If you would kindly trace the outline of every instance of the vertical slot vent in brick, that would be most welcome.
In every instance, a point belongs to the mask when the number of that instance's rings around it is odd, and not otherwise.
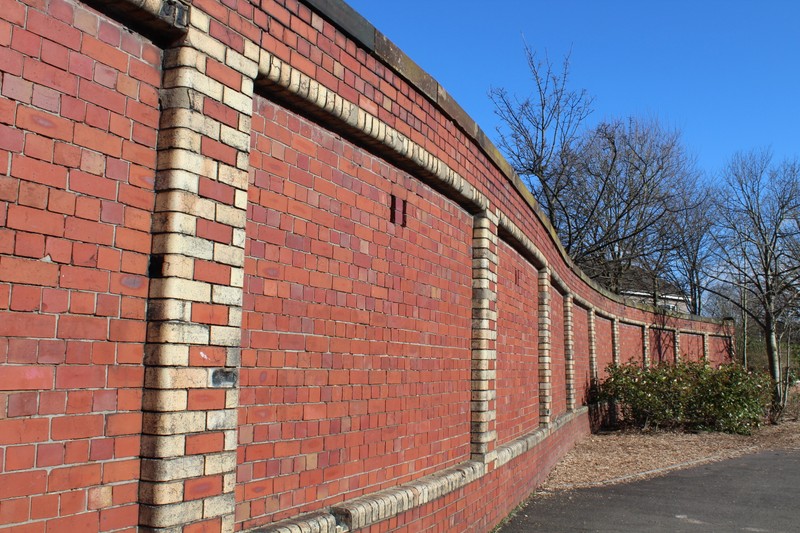
[[[521,272],[519,269],[515,269],[515,285],[519,285],[521,281]]]
[[[394,195],[391,195],[390,217],[390,221],[394,224],[404,227],[406,226],[406,201]]]

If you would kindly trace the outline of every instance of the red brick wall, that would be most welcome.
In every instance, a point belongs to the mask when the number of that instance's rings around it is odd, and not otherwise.
[[[690,361],[702,361],[704,357],[704,344],[702,335],[683,332],[681,331],[679,343],[680,353],[681,360]]]
[[[342,500],[415,479],[469,458],[469,351],[471,300],[470,217],[442,196],[362,150],[260,97],[255,105],[246,269],[244,332],[240,398],[238,518],[245,527],[325,507]],[[406,223],[391,223],[391,194],[406,202]]]
[[[29,531],[109,531],[135,527],[138,522],[137,491],[138,487],[148,255],[150,251],[161,51],[142,38],[80,4],[68,0],[5,2],[0,10],[0,315],[0,531]]]
[[[497,422],[498,444],[505,444],[537,428],[539,424],[539,394],[538,377],[539,371],[538,348],[538,273],[531,265],[507,244],[502,243],[499,247],[498,298],[497,385]]]
[[[675,363],[675,331],[656,328],[650,328],[650,339],[651,363],[655,364],[662,363]]]
[[[620,323],[619,329],[620,343],[620,362],[623,363],[630,361],[642,361],[643,353],[643,329],[641,326],[623,323]]]
[[[613,362],[613,348],[612,321],[606,318],[599,316],[595,316],[596,351],[598,378],[601,381],[606,375],[605,369]]]
[[[128,21],[129,28],[93,11],[77,0],[11,0],[0,9],[0,385],[0,531],[133,530],[136,526],[239,530],[314,511],[468,463],[482,466],[483,477],[430,502],[377,523],[371,531],[488,531],[541,481],[553,464],[589,428],[585,409],[567,413],[564,308],[567,291],[573,299],[576,404],[581,405],[589,376],[589,309],[651,327],[652,360],[669,353],[673,329],[724,334],[717,324],[656,316],[609,298],[576,272],[504,162],[447,94],[379,37],[359,43],[308,1],[192,0],[187,20],[191,37],[180,39],[178,5],[164,4],[154,12],[127,0],[91,1]],[[545,267],[553,273],[549,314],[553,426],[540,428],[538,272]],[[600,373],[613,359],[613,321],[597,315],[594,341]],[[169,279],[153,284],[150,323],[146,318],[150,253],[173,253],[176,264],[152,273]],[[311,82],[359,109],[347,117],[304,94]],[[351,120],[366,113],[397,134],[393,145]],[[620,353],[642,353],[636,327],[620,326]],[[286,76],[273,80],[258,54],[281,60]],[[710,360],[725,360],[727,339],[710,337]],[[170,46],[164,53],[137,32],[143,29]],[[524,437],[548,435],[529,450]]]
[[[709,337],[708,358],[709,363],[714,366],[718,366],[722,364],[730,363],[732,351],[731,341],[730,337],[718,336],[713,335]]]
[[[573,446],[575,442],[589,433],[588,417],[585,413],[563,427],[554,436],[535,448],[528,454],[494,470],[466,489],[459,490],[439,499],[433,504],[427,504],[362,531],[375,532],[393,531],[407,533],[425,532],[429,533],[445,531],[449,532],[480,533],[490,531],[519,505],[519,495],[531,493],[544,481],[549,471]]]
[[[574,348],[575,382],[576,406],[582,406],[587,404],[587,396],[591,378],[588,326],[588,311],[582,307],[574,305],[573,312]]]

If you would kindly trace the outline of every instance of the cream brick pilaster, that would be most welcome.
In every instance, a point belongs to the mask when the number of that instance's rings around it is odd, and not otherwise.
[[[587,325],[589,341],[589,357],[590,379],[592,386],[596,385],[599,376],[598,371],[596,343],[597,343],[596,334],[596,314],[595,310],[592,306],[588,311],[588,325]]]
[[[612,320],[612,361],[614,365],[620,365],[620,357],[621,351],[619,329],[620,331],[620,322],[618,317],[614,317]]]
[[[568,293],[564,300],[564,340],[565,344],[564,348],[565,354],[566,378],[566,406],[568,411],[574,411],[576,404],[575,377],[574,344],[573,312],[574,298],[572,294]]]
[[[539,297],[538,303],[539,321],[539,386],[540,424],[546,426],[550,425],[552,404],[551,333],[551,293],[552,289],[551,282],[551,270],[546,266],[539,271],[538,281]]]
[[[492,463],[496,456],[496,373],[497,305],[497,281],[498,255],[497,216],[487,211],[475,217],[473,229],[473,255],[472,278],[473,293],[472,308],[472,321],[471,432],[471,458],[486,464]]]
[[[142,459],[140,493],[140,527],[149,531],[182,531],[187,527],[234,531],[234,496],[237,438],[238,376],[240,351],[250,127],[253,87],[259,57],[245,58],[208,35],[208,17],[198,9],[189,10],[189,33],[176,47],[165,51],[155,208],[150,273],[151,277],[143,401]],[[206,102],[224,103],[231,109],[236,120],[223,123],[206,114]],[[227,65],[225,83],[212,77],[206,67],[212,61]]]
[[[650,327],[646,323],[643,327],[643,343],[642,341],[643,349],[643,367],[648,369],[651,365],[650,348]]]
[[[680,330],[676,329],[674,331],[674,360],[677,364],[681,359],[680,346]]]
[[[710,342],[710,337],[709,333],[705,332],[703,334],[703,357],[704,361],[709,362]]]

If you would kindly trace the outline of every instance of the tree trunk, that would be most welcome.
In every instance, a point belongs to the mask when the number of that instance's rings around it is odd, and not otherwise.
[[[772,406],[770,418],[773,423],[776,423],[780,416],[783,404],[783,391],[781,385],[781,367],[778,348],[776,330],[776,324],[774,318],[768,315],[765,322],[766,332],[765,330],[767,354],[772,384]]]

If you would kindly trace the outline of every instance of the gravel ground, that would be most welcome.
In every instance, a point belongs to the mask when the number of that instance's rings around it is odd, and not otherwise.
[[[690,434],[666,432],[615,432],[595,434],[587,437],[579,442],[554,469],[537,492],[543,493],[631,481],[653,476],[675,469],[733,457],[765,449],[800,449],[800,421],[790,420],[777,425],[764,426],[749,436],[733,435],[718,433],[698,433]]]

